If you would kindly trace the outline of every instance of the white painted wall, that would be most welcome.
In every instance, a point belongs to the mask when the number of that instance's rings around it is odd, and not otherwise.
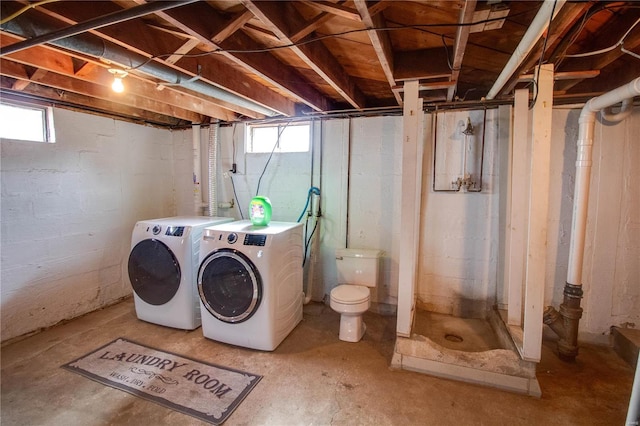
[[[498,178],[497,139],[497,110],[488,110],[486,114],[482,192],[437,192],[433,190],[434,150],[433,114],[426,124],[425,133],[426,141],[423,178],[422,234],[419,261],[419,277],[417,300],[418,306],[432,311],[466,317],[481,317],[495,303],[498,248],[498,213],[499,199],[497,187]],[[455,119],[450,120],[457,128],[438,131],[438,152],[448,151],[449,162],[441,162],[445,170],[437,172],[447,176],[454,176],[459,172],[460,160],[451,158],[461,155],[460,149],[454,144],[463,140],[455,134],[463,129],[460,123],[465,124],[470,113],[475,121],[483,119],[475,112],[457,112]],[[454,173],[446,173],[449,164]],[[480,137],[475,142],[482,142]]]
[[[170,132],[62,109],[54,109],[57,143],[51,144],[2,140],[0,144],[2,189],[1,210],[1,338],[5,340],[105,306],[131,293],[128,280],[124,279],[133,226],[137,220],[174,215],[176,211],[174,172],[174,150]]]
[[[2,256],[1,275],[2,341],[104,306],[131,292],[125,269],[129,251],[131,229],[137,220],[192,213],[193,200],[191,130],[172,132],[64,110],[55,110],[58,143],[46,144],[0,141],[2,189]],[[397,299],[399,208],[401,185],[401,158],[402,118],[396,116],[315,121],[313,135],[315,153],[275,155],[263,179],[261,193],[270,197],[274,205],[274,220],[295,221],[303,208],[310,184],[322,187],[321,243],[313,272],[314,300],[322,300],[336,284],[335,247],[379,248],[385,251],[383,281],[372,302],[393,307]],[[433,158],[432,121],[426,119],[421,244],[418,293],[419,303],[430,309],[459,315],[479,313],[495,302],[498,258],[498,205],[497,112],[488,111],[483,190],[482,194],[434,193],[432,189]],[[610,325],[640,322],[640,240],[638,179],[640,156],[636,135],[640,133],[640,115],[637,110],[631,118],[616,126],[596,126],[585,270],[582,334],[606,333]],[[553,118],[552,189],[550,197],[549,255],[545,303],[557,305],[561,302],[566,272],[571,214],[578,110],[555,110]],[[233,197],[229,170],[235,160],[239,172],[233,176],[244,217],[268,154],[244,155],[244,127],[239,125],[220,128],[219,202],[229,202]],[[203,193],[207,202],[206,168],[208,129],[202,128]],[[241,218],[237,205],[233,210],[219,210],[218,215]]]
[[[610,326],[630,323],[640,328],[640,213],[640,191],[637,184],[640,178],[640,145],[637,138],[640,133],[640,109],[636,108],[632,116],[618,124],[603,123],[598,116],[594,133],[593,162],[592,168],[583,276],[584,297],[581,303],[584,311],[579,330],[581,339],[598,340],[598,336],[609,333]],[[550,220],[548,232],[549,247],[545,299],[546,304],[557,306],[562,302],[562,293],[566,281],[573,200],[579,109],[555,109],[553,117],[552,169],[550,199]]]

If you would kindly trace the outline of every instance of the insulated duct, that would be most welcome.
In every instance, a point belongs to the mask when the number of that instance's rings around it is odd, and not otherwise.
[[[190,75],[149,59],[145,56],[126,49],[111,42],[89,33],[85,33],[51,41],[52,45],[121,65],[126,70],[133,70],[156,78],[167,83],[177,85],[189,90],[257,112],[266,116],[274,116],[280,114],[253,101],[252,101],[203,81],[195,79]],[[32,10],[26,19],[24,14],[0,26],[3,31],[25,38],[30,39],[59,30],[58,26],[41,13]]]
[[[209,204],[208,209],[210,217],[215,217],[218,213],[217,181],[217,156],[219,136],[219,122],[216,120],[212,120],[209,129],[208,162],[208,169],[209,177],[208,181],[209,191]]]
[[[564,291],[564,299],[559,314],[554,308],[549,306],[545,310],[543,320],[560,338],[558,345],[560,358],[568,360],[574,360],[578,353],[577,341],[579,320],[583,311],[579,304],[583,294],[582,285],[582,277],[587,219],[588,202],[592,161],[592,153],[596,115],[600,111],[604,110],[602,115],[604,119],[615,122],[623,120],[630,114],[633,107],[633,97],[640,95],[640,77],[633,80],[627,84],[588,101],[582,109],[579,119],[579,132],[577,144],[577,155],[574,200],[567,279]],[[622,102],[621,111],[614,115],[609,108]]]
[[[44,43],[49,43],[64,38],[83,33],[87,31],[101,28],[157,12],[193,3],[198,0],[180,0],[182,1],[162,2],[156,2],[143,4],[109,14],[61,29],[44,34],[4,47],[0,55],[6,55]]]

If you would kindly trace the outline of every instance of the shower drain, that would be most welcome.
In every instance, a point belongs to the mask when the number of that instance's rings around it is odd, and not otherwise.
[[[454,334],[446,334],[445,337],[445,339],[451,342],[458,343],[464,342],[462,341],[464,340],[461,336]]]

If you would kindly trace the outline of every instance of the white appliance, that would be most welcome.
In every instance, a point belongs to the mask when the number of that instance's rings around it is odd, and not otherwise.
[[[200,263],[197,280],[202,316],[202,330],[204,337],[217,341],[254,349],[270,351],[277,347],[302,319],[303,303],[302,261],[303,249],[302,223],[272,222],[267,226],[255,226],[246,220],[205,228],[201,242]]]
[[[128,274],[134,293],[134,300],[137,317],[145,321],[165,326],[188,330],[195,329],[201,325],[199,301],[196,283],[196,277],[199,260],[200,241],[203,229],[208,226],[233,221],[232,218],[219,217],[182,216],[140,221],[136,223],[132,233],[131,251],[128,262]]]

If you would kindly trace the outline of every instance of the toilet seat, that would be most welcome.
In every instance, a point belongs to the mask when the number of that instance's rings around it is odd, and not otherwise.
[[[367,302],[370,296],[370,291],[368,287],[344,284],[338,286],[331,290],[330,296],[333,301],[344,305],[354,305]]]

